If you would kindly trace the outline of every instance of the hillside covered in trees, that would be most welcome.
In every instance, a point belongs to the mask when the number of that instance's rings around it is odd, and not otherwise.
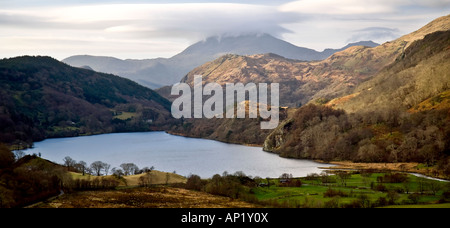
[[[264,149],[287,157],[326,160],[350,160],[356,162],[417,162],[432,166],[437,165],[446,176],[450,176],[450,108],[447,94],[450,87],[450,38],[450,31],[433,33],[418,41],[412,43],[396,61],[381,71],[376,76],[357,87],[352,95],[336,99],[324,105],[311,104],[301,108],[269,136],[265,142]]]
[[[17,145],[18,148],[32,145],[32,142],[52,137],[63,137],[116,132],[139,131],[145,131],[159,129],[170,123],[170,102],[153,91],[134,82],[112,75],[99,73],[86,69],[74,68],[49,57],[37,57],[26,56],[0,60],[0,142]]]

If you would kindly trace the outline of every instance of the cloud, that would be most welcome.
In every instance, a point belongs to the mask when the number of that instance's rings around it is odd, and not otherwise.
[[[357,0],[300,0],[298,1],[291,2],[281,5],[280,10],[287,12],[295,12],[307,14],[332,15],[357,15],[384,14],[397,13],[408,7],[422,7],[433,8],[450,7],[450,0],[363,0],[365,1]]]
[[[171,51],[161,55],[160,46],[157,51],[153,51],[157,48],[151,44],[140,47],[153,55],[157,53],[164,57],[169,57],[183,50],[189,43],[193,43],[210,36],[225,34],[254,33],[269,33],[277,37],[289,32],[282,24],[295,22],[299,20],[299,14],[279,12],[276,7],[261,5],[229,3],[182,3],[178,4],[113,4],[66,6],[48,6],[0,10],[0,29],[2,33],[0,40],[13,37],[20,37],[27,40],[28,45],[34,37],[41,37],[45,34],[52,37],[46,37],[52,40],[61,40],[66,37],[82,40],[92,40],[92,44],[97,45],[101,41],[103,46],[118,50],[117,43],[128,44],[134,47],[133,43],[152,41],[152,43],[159,42],[167,43],[172,41],[172,45],[166,49]],[[97,46],[88,45],[80,49],[80,53],[86,53],[90,50],[100,50]],[[48,42],[44,44],[36,39],[36,47],[31,49],[35,50],[40,44],[43,49],[52,49]],[[13,41],[9,39],[7,45],[21,49]],[[173,51],[175,46],[178,51]]]
[[[399,1],[397,0],[388,1],[384,0],[367,0],[363,1],[359,0],[342,0],[338,1],[334,0],[301,0],[299,1],[291,2],[283,5],[279,8],[283,11],[288,12],[295,12],[307,14],[315,14],[338,15],[354,15],[356,14],[361,15],[385,13],[389,13],[395,11],[395,3]]]
[[[57,58],[62,58],[77,54],[110,55],[121,58],[145,58],[170,57],[184,50],[187,46],[210,36],[231,35],[254,33],[267,33],[282,38],[297,45],[316,49],[339,48],[345,45],[348,40],[377,38],[379,43],[395,38],[399,35],[411,32],[447,11],[450,7],[450,0],[338,0],[301,0],[288,2],[288,0],[276,1],[266,0],[262,1],[250,0],[242,1],[234,0],[226,2],[222,0],[209,1],[203,0],[169,0],[171,1],[156,0],[149,4],[146,0],[132,0],[132,4],[118,4],[111,0],[97,0],[93,2],[86,0],[71,0],[65,1],[49,0],[43,1],[27,0],[10,1],[0,0],[0,44],[0,57],[7,57],[24,54],[35,54],[52,55]]]
[[[304,16],[303,21],[298,23],[285,25],[289,30],[293,31],[297,34],[286,34],[287,41],[293,42],[294,44],[307,46],[319,50],[329,47],[338,49],[349,42],[355,42],[363,40],[372,40],[378,43],[383,43],[398,38],[402,35],[410,33],[418,29],[438,17],[443,16],[448,14],[450,9],[450,0],[366,0],[362,1],[358,0],[298,0],[292,2],[286,3],[279,6],[279,10],[283,12],[296,13]],[[299,34],[306,31],[308,34]]]
[[[363,41],[370,40],[392,40],[397,38],[401,36],[399,32],[401,31],[399,29],[395,29],[382,27],[370,27],[368,28],[360,29],[354,31],[354,35],[350,36],[352,37],[347,40],[348,43],[353,42]]]
[[[67,29],[100,29],[109,33],[134,33],[141,37],[145,34],[160,36],[178,34],[182,31],[187,37],[196,36],[206,36],[224,33],[255,32],[264,32],[278,35],[289,31],[280,24],[293,22],[298,20],[298,15],[286,13],[281,13],[272,7],[268,6],[241,4],[211,3],[193,3],[189,4],[127,4],[93,5],[37,9],[17,11],[0,11],[0,16],[8,20],[0,20],[0,25],[24,26],[29,25],[30,28],[36,28],[37,24],[41,28],[63,27]],[[40,15],[45,11],[45,17]]]
[[[425,7],[436,8],[449,7],[450,5],[450,0],[416,0],[414,1],[410,1],[414,4],[417,4]]]

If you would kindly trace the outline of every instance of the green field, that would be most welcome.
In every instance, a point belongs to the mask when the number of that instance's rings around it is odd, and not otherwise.
[[[279,179],[275,180],[271,180],[270,186],[253,188],[252,192],[259,202],[265,203],[269,206],[283,207],[332,208],[398,207],[421,208],[450,208],[450,183],[420,178],[413,175],[406,174],[362,173],[355,172],[346,177],[337,175],[315,176],[310,176],[306,178],[292,179],[291,182],[299,179],[302,183],[302,187],[289,187],[289,184],[280,184]],[[262,180],[262,184],[267,184],[267,180]]]
[[[126,120],[130,120],[136,117],[137,115],[137,113],[133,112],[119,112],[118,114],[114,116],[115,119]]]

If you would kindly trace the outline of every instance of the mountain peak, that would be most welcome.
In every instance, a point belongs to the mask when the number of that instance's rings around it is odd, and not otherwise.
[[[426,35],[439,31],[445,31],[450,30],[450,15],[446,15],[448,16],[443,16],[436,19],[426,25],[418,30],[414,32],[404,36],[400,38],[400,40],[407,41],[409,46],[412,42],[423,39]]]
[[[346,47],[343,48],[346,48],[354,46],[358,46],[373,47],[379,46],[380,44],[374,42],[370,40],[371,41],[361,41],[353,43],[349,43]]]
[[[226,34],[218,36],[213,36],[205,39],[192,45],[179,54],[173,57],[175,59],[185,58],[187,56],[201,58],[208,55],[214,57],[214,58],[205,59],[205,62],[210,61],[226,54],[251,55],[271,53],[290,59],[309,61],[323,60],[327,58],[331,55],[352,46],[359,45],[374,47],[380,45],[370,41],[362,41],[357,43],[349,44],[343,48],[339,49],[326,49],[325,51],[321,52],[311,49],[297,46],[266,33],[248,33],[246,34],[234,35]]]

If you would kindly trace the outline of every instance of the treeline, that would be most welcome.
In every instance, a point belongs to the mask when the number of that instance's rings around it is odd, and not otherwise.
[[[145,167],[141,169],[134,163],[122,163],[120,167],[115,167],[111,168],[111,165],[107,163],[101,161],[97,161],[93,162],[89,165],[83,161],[77,161],[68,156],[63,159],[63,165],[67,170],[79,173],[83,175],[83,176],[87,175],[98,176],[106,176],[111,175],[119,177],[132,175],[136,175],[144,173],[153,171],[155,169],[153,166],[149,168],[150,167]]]
[[[307,159],[315,159],[327,161],[346,160],[357,162],[413,162],[424,163],[429,166],[437,165],[444,175],[450,176],[450,131],[449,110],[433,110],[415,113],[403,112],[397,109],[390,109],[348,114],[342,110],[337,110],[324,106],[311,105],[300,108],[296,113],[293,118],[283,124],[269,136],[265,143],[265,150],[278,153],[284,157]]]

